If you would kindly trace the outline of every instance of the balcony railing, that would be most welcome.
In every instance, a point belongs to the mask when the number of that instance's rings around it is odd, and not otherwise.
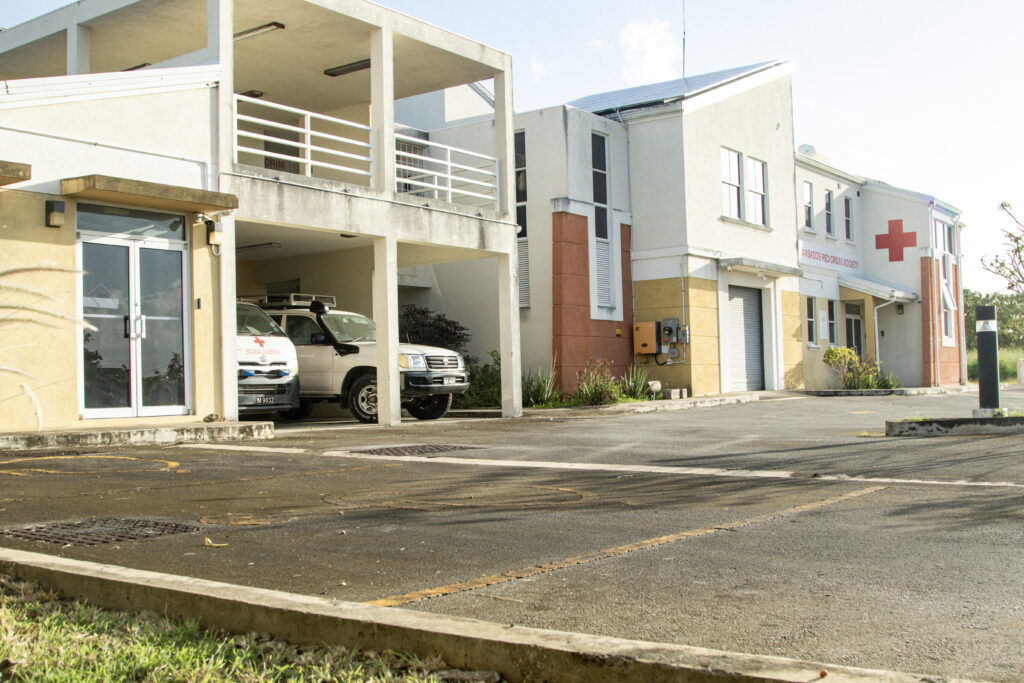
[[[235,94],[235,161],[238,163],[293,173],[306,176],[370,186],[373,175],[373,133],[370,126]]]
[[[396,192],[424,198],[432,198],[451,203],[466,204],[496,210],[498,203],[498,182],[497,161],[494,157],[402,134],[396,134]]]
[[[237,163],[317,178],[373,187],[373,161],[374,133],[369,126],[241,95],[235,95],[235,135],[234,158]],[[490,209],[498,208],[498,166],[494,157],[399,133],[395,137],[396,193],[451,203]]]

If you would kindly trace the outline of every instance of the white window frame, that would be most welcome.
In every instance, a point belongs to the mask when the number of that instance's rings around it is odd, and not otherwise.
[[[592,155],[591,162],[592,194],[594,210],[593,232],[594,248],[591,252],[594,257],[594,274],[591,285],[591,294],[599,309],[612,310],[617,309],[617,300],[616,293],[618,280],[615,260],[616,256],[614,246],[618,243],[614,238],[614,215],[611,207],[610,146],[608,136],[598,131],[591,131],[591,148],[592,152],[595,140],[600,139],[604,152],[604,167],[599,169]],[[604,195],[605,203],[598,202],[596,181],[599,176],[604,181]],[[598,234],[598,219],[600,208],[604,210],[605,221],[603,237]],[[606,276],[607,288],[600,287],[602,275]]]
[[[846,240],[851,242],[855,239],[854,235],[853,220],[853,198],[849,196],[844,196],[844,228]]]
[[[935,218],[934,226],[936,250],[939,255],[939,281],[940,299],[939,306],[940,310],[939,323],[943,347],[952,347],[956,345],[956,328],[954,315],[957,310],[956,299],[953,295],[952,282],[955,254],[954,249],[955,231],[952,225]]]
[[[766,162],[748,156],[745,161],[746,179],[745,205],[746,221],[754,224],[769,226],[767,167]]]
[[[808,296],[806,304],[806,321],[807,343],[809,347],[819,347],[816,337],[817,330],[816,315],[816,301],[814,296]]]
[[[835,346],[837,343],[837,332],[836,301],[830,299],[827,303],[828,337],[830,346]]]
[[[832,190],[826,190],[825,195],[825,205],[824,209],[825,217],[825,232],[828,237],[835,237],[835,230],[833,208],[833,203],[834,195]]]
[[[514,174],[516,186],[516,220],[518,225],[517,240],[518,299],[520,308],[529,308],[531,301],[530,294],[528,224],[527,212],[528,200],[527,188],[528,178],[526,168],[526,138],[525,129],[514,132]],[[515,151],[520,135],[523,143],[522,159],[520,165],[520,154]],[[521,201],[519,194],[519,186],[520,172],[524,183]]]
[[[814,217],[813,200],[813,183],[804,180],[803,185],[803,200],[804,222],[804,229],[809,232],[814,232],[813,217]]]
[[[740,152],[722,146],[720,153],[722,188],[722,216],[739,220],[744,220],[743,202],[743,158]]]

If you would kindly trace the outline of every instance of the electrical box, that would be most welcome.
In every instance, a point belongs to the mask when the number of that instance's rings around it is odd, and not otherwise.
[[[653,354],[657,353],[659,330],[660,325],[655,322],[639,322],[634,324],[633,337],[635,354]]]
[[[662,353],[667,352],[667,348],[669,344],[678,343],[679,318],[666,318],[661,321],[661,341],[663,348]]]

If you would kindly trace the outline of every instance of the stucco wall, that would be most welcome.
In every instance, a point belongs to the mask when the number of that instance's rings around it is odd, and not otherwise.
[[[802,298],[798,292],[788,291],[781,291],[782,305],[782,339],[783,361],[783,386],[787,389],[793,389],[802,388],[804,384],[804,346],[802,342],[801,309]]]
[[[266,294],[266,283],[298,279],[302,293],[332,295],[336,297],[337,308],[356,312],[372,318],[372,279],[373,255],[372,248],[361,247],[350,249],[269,260],[238,260],[236,286],[239,294]]]

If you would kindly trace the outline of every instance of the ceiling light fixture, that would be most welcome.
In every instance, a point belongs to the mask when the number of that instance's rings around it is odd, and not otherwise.
[[[370,68],[372,61],[369,58],[339,66],[334,67],[324,70],[324,75],[336,77],[363,70]]]
[[[238,33],[234,34],[234,41],[238,41],[266,33],[278,29],[285,29],[285,25],[282,23],[274,21],[272,22],[244,30]]]
[[[239,252],[247,250],[253,250],[265,248],[281,248],[281,243],[275,242],[265,242],[256,244],[240,246],[236,248],[236,252]]]
[[[253,98],[259,98],[263,97],[264,93],[263,91],[253,89],[249,90],[239,93],[243,96]]]
[[[124,72],[139,70],[152,65],[151,63],[145,62],[131,67],[129,67],[121,70]]]

